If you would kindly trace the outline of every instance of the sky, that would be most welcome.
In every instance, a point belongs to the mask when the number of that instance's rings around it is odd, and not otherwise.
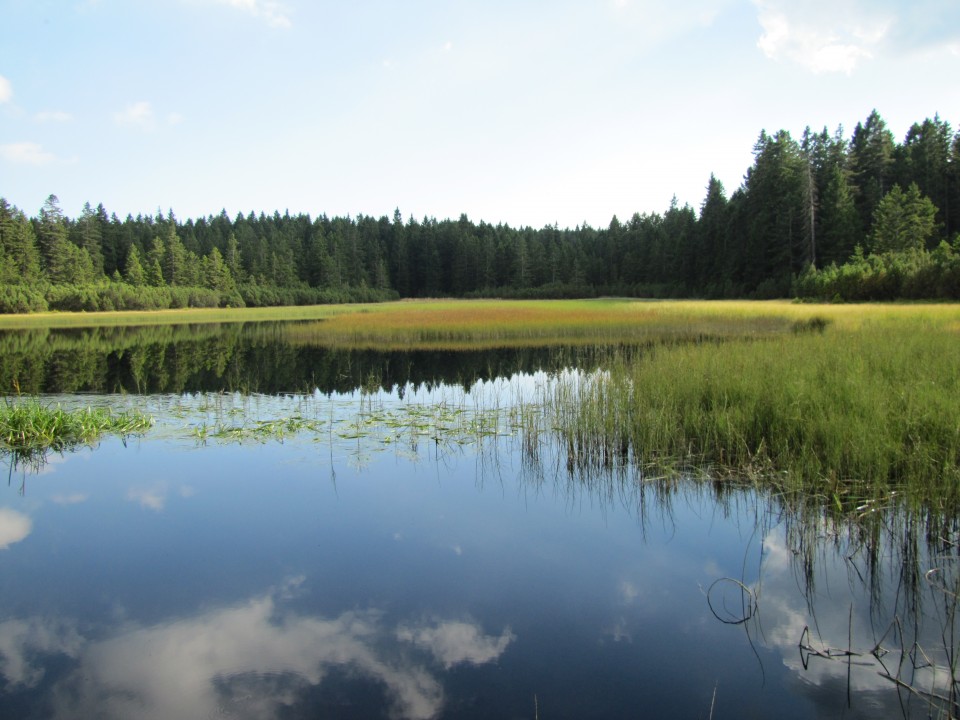
[[[459,218],[518,226],[606,227],[612,218],[667,211],[673,198],[699,210],[712,172],[730,195],[741,185],[761,129],[802,135],[804,128],[851,131],[876,108],[899,142],[913,123],[935,115],[960,129],[960,3],[950,0],[329,0],[0,0],[0,196],[34,217],[49,194],[57,195],[64,213],[76,218],[87,201],[119,216],[173,212],[181,220],[220,213],[268,212],[348,215]]]

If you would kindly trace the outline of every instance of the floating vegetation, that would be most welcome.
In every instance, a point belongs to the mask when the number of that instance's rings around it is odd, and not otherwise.
[[[382,396],[361,396],[361,401],[305,396],[278,398],[249,396],[203,395],[193,399],[193,408],[183,405],[168,412],[168,417],[187,420],[187,434],[201,444],[210,442],[231,443],[283,441],[295,438],[335,444],[364,442],[366,450],[405,446],[415,449],[423,441],[446,447],[480,444],[486,440],[513,435],[520,423],[517,408],[485,408],[474,405],[466,395],[455,401],[384,403]],[[196,420],[198,413],[204,413],[203,419]]]

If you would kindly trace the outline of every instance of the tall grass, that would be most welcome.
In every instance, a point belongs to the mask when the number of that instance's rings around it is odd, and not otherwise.
[[[823,333],[794,333],[755,341],[658,347],[639,359],[615,361],[607,371],[558,383],[545,400],[545,409],[572,464],[605,465],[628,462],[683,465],[728,474],[752,473],[810,483],[837,499],[904,484],[927,489],[929,497],[956,502],[960,492],[960,336],[948,325],[916,321],[863,324],[857,330],[828,329]]]
[[[71,410],[45,405],[35,398],[21,401],[5,401],[0,407],[0,451],[28,454],[54,450],[58,451],[78,446],[93,444],[106,435],[128,436],[145,432],[153,423],[150,418],[136,411],[115,414],[105,408],[88,408]]]

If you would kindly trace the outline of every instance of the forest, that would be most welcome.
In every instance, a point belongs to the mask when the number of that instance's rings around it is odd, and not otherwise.
[[[32,218],[0,197],[0,312],[83,311],[312,304],[431,297],[559,298],[610,295],[645,297],[752,298],[796,297],[831,301],[914,299],[960,299],[960,135],[938,116],[913,124],[899,143],[876,109],[846,137],[843,129],[804,132],[799,140],[786,131],[760,133],[741,186],[729,194],[712,174],[699,210],[673,202],[664,213],[637,213],[624,222],[614,216],[606,228],[513,227],[468,219],[403,218],[399,208],[390,216],[337,217],[281,214],[214,215],[182,221],[171,211],[120,219],[101,205],[86,204],[79,218],[66,217],[53,194]]]

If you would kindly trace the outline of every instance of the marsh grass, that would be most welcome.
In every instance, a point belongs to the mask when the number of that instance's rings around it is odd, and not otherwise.
[[[126,437],[143,433],[153,425],[151,418],[136,411],[115,414],[107,408],[87,408],[71,410],[47,405],[36,399],[14,400],[7,400],[0,407],[0,450],[25,455],[32,455],[50,450],[61,451],[80,446],[94,444],[107,435]]]
[[[702,314],[668,304],[618,300],[590,300],[584,301],[442,301],[385,304],[364,313],[346,313],[314,323],[307,322],[288,326],[285,335],[290,343],[366,349],[409,350],[470,350],[513,347],[637,344],[649,342],[663,343],[718,338],[742,338],[779,334],[789,329],[792,320],[771,313],[731,316]]]
[[[782,483],[797,482],[841,505],[861,502],[902,486],[920,490],[931,500],[956,503],[960,494],[960,340],[953,333],[922,322],[866,324],[854,331],[827,329],[792,333],[748,343],[664,346],[631,361],[617,361],[600,373],[568,379],[555,385],[542,403],[570,464],[603,466],[630,463],[706,468],[714,475],[757,475]]]

